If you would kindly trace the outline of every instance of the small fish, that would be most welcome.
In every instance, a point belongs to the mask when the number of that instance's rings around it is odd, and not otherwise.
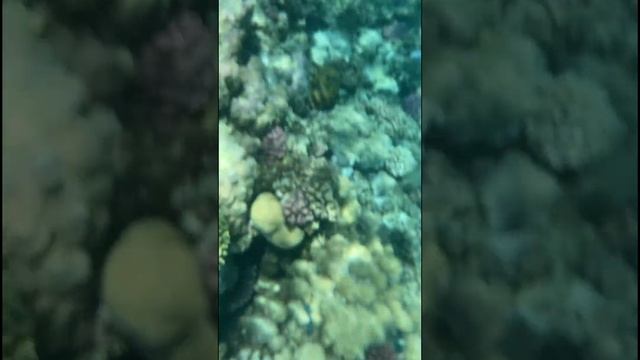
[[[421,59],[421,51],[420,49],[416,49],[411,52],[409,56],[412,60],[420,61]]]

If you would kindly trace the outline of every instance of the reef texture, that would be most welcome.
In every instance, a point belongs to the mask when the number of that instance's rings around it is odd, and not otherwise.
[[[421,48],[417,1],[405,1],[395,4],[354,1],[305,3],[296,1],[244,1],[220,1],[219,14],[220,117],[220,215],[226,250],[219,253],[221,298],[220,317],[226,320],[220,330],[220,358],[231,360],[258,359],[346,359],[385,358],[420,359],[420,163],[420,124],[415,117],[415,105],[404,112],[403,97],[419,92],[419,64],[414,55]]]
[[[471,4],[466,1],[435,0],[424,2],[423,19],[427,59],[423,68],[425,106],[422,110],[424,144],[423,193],[423,324],[426,335],[426,359],[637,359],[637,19],[634,2],[589,1],[576,8],[576,1],[487,1]]]
[[[196,13],[184,12],[169,24],[165,30],[155,36],[151,42],[143,48],[139,66],[142,86],[148,97],[150,111],[152,118],[161,123],[180,121],[182,116],[192,114],[197,111],[202,110],[212,97],[215,85],[214,50],[213,36]]]
[[[7,316],[3,324],[3,358],[35,358],[34,342],[38,344],[40,358],[68,357],[69,348],[88,353],[93,341],[93,322],[88,301],[94,269],[90,250],[100,246],[105,240],[104,232],[109,220],[107,202],[119,164],[118,147],[121,129],[112,111],[91,103],[80,79],[67,71],[61,62],[57,60],[51,47],[39,38],[42,14],[32,12],[16,2],[7,1],[3,3],[3,98],[2,102],[3,150],[3,312]],[[13,309],[22,310],[24,315],[18,318]]]
[[[160,354],[175,359],[215,359],[217,304],[218,255],[216,242],[217,166],[213,148],[217,134],[215,90],[215,49],[211,27],[214,12],[210,5],[181,7],[181,11],[169,10],[167,1],[117,1],[101,7],[71,1],[49,2],[24,2],[12,0],[3,2],[3,335],[3,359],[70,359],[157,358]],[[165,296],[178,292],[185,297]]]

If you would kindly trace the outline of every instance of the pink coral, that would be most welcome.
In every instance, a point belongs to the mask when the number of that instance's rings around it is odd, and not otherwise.
[[[314,220],[314,216],[309,204],[309,202],[303,192],[299,190],[296,190],[291,193],[286,195],[285,196],[282,201],[283,212],[287,221],[290,225],[302,226]]]

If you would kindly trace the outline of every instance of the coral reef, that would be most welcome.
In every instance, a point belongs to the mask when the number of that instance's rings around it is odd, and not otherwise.
[[[378,24],[384,21],[390,21],[397,17],[408,16],[418,11],[419,14],[420,2],[413,0],[405,0],[392,4],[382,1],[343,0],[339,1],[320,1],[312,5],[301,0],[288,0],[284,2],[285,8],[292,19],[302,21],[322,21],[327,23],[330,27],[339,28],[344,28],[350,30],[372,24]]]
[[[303,192],[299,190],[295,190],[293,193],[285,194],[282,203],[283,209],[286,220],[290,225],[299,226],[303,226],[313,220],[313,214],[310,208],[309,203]]]
[[[27,355],[37,342],[39,357],[64,357],[73,351],[87,352],[92,343],[91,334],[93,320],[90,315],[91,280],[95,275],[91,251],[106,241],[104,232],[109,221],[107,201],[111,193],[113,180],[118,171],[121,159],[118,155],[121,128],[113,112],[90,101],[80,79],[67,71],[55,56],[52,48],[40,37],[43,13],[31,11],[15,1],[3,2],[3,98],[2,102],[3,146],[3,278],[11,285],[7,292],[15,292],[15,299],[23,299],[14,305],[24,308],[26,316],[17,323],[5,329],[9,339],[14,332],[19,344],[6,344],[8,348],[17,345],[16,351]]]
[[[554,84],[545,89],[545,103],[526,125],[526,137],[535,154],[541,158],[556,170],[574,170],[582,167],[591,161],[598,160],[608,153],[622,138],[625,131],[625,126],[619,119],[608,98],[607,94],[595,82],[575,75],[571,73],[561,75],[555,79]]]
[[[282,203],[285,218],[289,224],[303,227],[307,233],[311,233],[318,229],[321,221],[335,222],[339,207],[335,189],[335,171],[323,158],[307,159],[308,163],[300,159],[293,158],[291,166],[278,173],[278,177],[272,184],[273,190]]]
[[[274,162],[282,159],[286,154],[286,147],[287,137],[285,132],[281,127],[277,126],[269,131],[262,140],[261,144],[263,153],[266,157],[267,161]]]
[[[373,345],[368,348],[366,352],[366,360],[395,360],[396,358],[395,351],[392,346],[393,345],[387,344],[382,344],[380,345]]]
[[[129,226],[122,235],[108,256],[103,275],[102,293],[104,308],[108,317],[105,321],[112,324],[113,328],[122,333],[131,336],[151,354],[175,347],[175,343],[187,342],[177,347],[189,347],[189,349],[178,349],[177,353],[190,353],[193,359],[208,359],[211,355],[210,351],[215,345],[215,336],[206,321],[207,308],[204,291],[201,285],[196,255],[188,248],[186,241],[180,233],[168,223],[158,219],[143,219]]]
[[[337,103],[340,86],[340,74],[335,65],[329,64],[323,64],[316,69],[311,80],[311,100],[314,106],[319,109],[328,110],[332,108]]]
[[[178,121],[185,115],[189,115],[203,108],[208,102],[213,94],[214,86],[214,46],[211,40],[212,35],[196,14],[185,12],[170,23],[166,29],[155,37],[152,42],[144,47],[139,66],[142,86],[148,98],[152,118],[160,124]]]
[[[3,298],[3,308],[2,312],[3,330],[3,345],[2,356],[6,359],[37,359],[34,338],[35,324],[22,320],[28,317],[29,311],[27,302],[25,298],[17,289],[15,283],[20,278],[15,278],[9,269],[3,268],[2,290]]]
[[[374,4],[355,1],[306,3],[288,0],[281,2],[255,1],[222,1],[220,5],[220,78],[221,153],[220,212],[228,230],[220,230],[230,247],[220,268],[221,314],[225,325],[221,329],[220,358],[232,360],[251,359],[365,359],[367,347],[385,343],[398,343],[397,358],[419,359],[420,313],[419,236],[420,134],[418,122],[402,110],[402,97],[420,87],[415,72],[418,66],[410,53],[419,47],[415,1],[404,1],[400,4]],[[408,32],[408,37],[391,39],[394,31],[387,31],[388,40],[382,36],[383,27],[402,22],[394,33]],[[244,244],[248,236],[251,244],[241,248],[233,244]],[[251,207],[247,218],[245,209],[249,202]],[[232,203],[237,203],[238,211],[232,211]]]
[[[134,58],[130,50],[121,45],[103,43],[88,33],[73,31],[72,28],[65,27],[58,23],[53,22],[47,24],[50,43],[56,55],[65,66],[82,79],[89,93],[89,99],[96,101],[108,101],[118,98],[126,86],[128,79],[132,77],[135,72]]]
[[[256,165],[255,160],[246,154],[244,149],[238,143],[231,132],[231,128],[221,121],[219,129],[219,156],[218,169],[219,173],[218,184],[218,198],[221,217],[225,218],[233,238],[242,240],[234,241],[230,246],[245,249],[251,244],[245,219],[247,214],[249,199],[252,193],[252,186]]]
[[[204,113],[216,103],[212,100],[215,68],[212,34],[204,19],[212,19],[213,9],[206,5],[188,5],[190,15],[183,17],[165,1],[118,1],[102,6],[66,1],[3,1],[3,231],[3,319],[3,359],[90,359],[155,357],[156,352],[172,358],[212,358],[216,335],[212,328],[214,297],[204,297],[204,275],[209,273],[210,291],[217,294],[217,264],[211,262],[214,250],[216,187],[215,158],[209,153],[216,134],[215,117]],[[188,255],[194,271],[186,270],[187,278],[164,288],[168,293],[190,284],[197,294],[193,330],[179,335],[180,346],[171,343],[172,354],[144,334],[149,318],[162,317],[163,297],[148,291],[153,283],[136,283],[134,274],[157,275],[158,268],[184,258],[184,251],[198,250],[200,256]],[[125,262],[126,273],[108,279],[137,294],[142,311],[133,310],[137,318],[113,303],[127,297],[118,287],[107,295],[100,292],[100,278],[114,270],[105,259],[122,228],[140,219],[159,214],[178,223],[186,235],[173,256],[143,241]],[[108,315],[132,320],[112,335]],[[165,328],[183,326],[169,316],[164,318]],[[149,101],[155,101],[154,113],[144,110]],[[116,252],[131,243],[116,241]],[[181,274],[182,268],[167,277]],[[164,105],[175,110],[164,112]],[[149,253],[140,250],[150,245]],[[169,25],[170,30],[159,35]]]
[[[420,121],[422,117],[421,113],[422,109],[422,97],[419,92],[415,92],[406,96],[403,100],[402,106],[404,111],[417,121]]]
[[[304,235],[301,229],[295,227],[291,229],[286,226],[284,212],[282,206],[276,196],[270,193],[261,193],[256,199],[251,206],[251,222],[272,244],[278,247],[288,249],[296,246],[303,240]]]
[[[628,231],[626,219],[614,225],[609,219],[637,213],[637,175],[637,139],[637,65],[629,65],[637,59],[637,26],[637,17],[629,13],[630,2],[591,1],[578,8],[573,1],[489,1],[473,4],[462,1],[424,1],[423,21],[427,57],[423,66],[425,104],[422,113],[424,143],[423,188],[423,325],[426,331],[426,357],[437,359],[617,359],[636,358],[637,330],[629,319],[637,316],[637,297],[605,284],[623,283],[631,293],[637,291],[637,230]]]
[[[315,65],[322,66],[333,62],[344,61],[348,61],[351,55],[351,46],[344,34],[336,31],[319,31],[313,34],[313,45],[311,49],[311,59]]]

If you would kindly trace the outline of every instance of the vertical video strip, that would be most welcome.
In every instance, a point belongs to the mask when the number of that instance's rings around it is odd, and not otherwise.
[[[2,30],[3,274],[3,359],[91,359],[95,360],[170,359],[210,360],[217,355],[215,324],[217,291],[211,277],[216,248],[216,163],[217,115],[215,25],[215,5],[204,1],[97,2],[39,1],[8,0],[2,2]]]
[[[637,359],[637,1],[608,2],[599,0],[577,3],[561,1],[466,1],[430,0],[424,1],[424,99],[423,256],[425,359]]]
[[[421,124],[421,1],[411,0],[397,2],[353,0],[338,2],[224,0],[218,2],[218,182],[219,358],[227,360],[246,359],[421,359],[421,246],[421,165],[422,161]]]

